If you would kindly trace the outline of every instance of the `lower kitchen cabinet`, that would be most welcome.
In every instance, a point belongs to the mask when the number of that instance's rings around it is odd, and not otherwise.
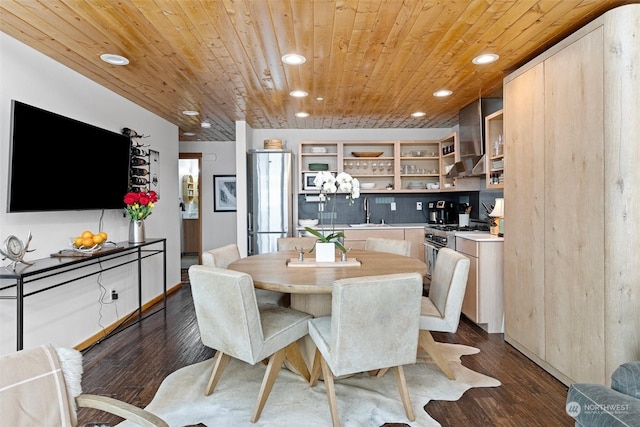
[[[504,333],[503,277],[503,239],[489,234],[476,234],[469,237],[456,236],[456,250],[470,259],[470,267],[462,309],[462,313],[489,333]]]

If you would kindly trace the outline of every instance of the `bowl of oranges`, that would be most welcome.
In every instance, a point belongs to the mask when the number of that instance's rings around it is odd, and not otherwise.
[[[91,253],[101,249],[107,242],[108,237],[107,233],[103,231],[94,234],[92,231],[85,230],[78,236],[71,239],[74,250],[81,252]]]

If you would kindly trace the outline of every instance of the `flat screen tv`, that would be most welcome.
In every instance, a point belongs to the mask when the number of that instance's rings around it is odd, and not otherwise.
[[[28,212],[121,209],[125,208],[123,199],[129,187],[131,144],[129,137],[16,101],[12,99],[12,119],[9,180],[8,212]]]

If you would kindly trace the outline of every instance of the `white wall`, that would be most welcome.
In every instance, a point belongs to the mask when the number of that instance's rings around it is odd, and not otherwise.
[[[0,240],[12,234],[24,239],[31,230],[33,234],[31,245],[36,251],[27,255],[26,260],[48,257],[52,253],[69,247],[69,238],[86,229],[98,232],[101,211],[86,211],[27,213],[6,213],[11,119],[11,100],[16,99],[31,105],[117,132],[125,126],[151,137],[143,140],[160,153],[160,200],[151,216],[146,222],[147,236],[167,237],[167,287],[175,286],[180,280],[178,183],[178,130],[176,126],[0,32],[0,172]],[[115,289],[121,294],[117,304],[99,305],[100,289],[96,275],[25,299],[25,348],[44,343],[68,346],[75,346],[137,307],[137,291],[136,270],[133,265],[104,274],[100,280],[105,287]],[[15,351],[16,305],[14,300],[0,300],[0,354]],[[144,262],[144,278],[143,303],[162,293],[161,256],[157,261]],[[126,241],[128,237],[128,221],[119,210],[104,211],[102,227],[112,241]],[[73,180],[89,178],[91,173],[109,173],[107,167],[90,172],[72,170],[56,179],[73,194]],[[36,142],[44,144],[60,144],[60,150],[78,149],[65,146],[64,135],[52,135],[50,140]],[[37,182],[33,195],[37,198]],[[7,261],[1,261],[0,265],[8,265]]]

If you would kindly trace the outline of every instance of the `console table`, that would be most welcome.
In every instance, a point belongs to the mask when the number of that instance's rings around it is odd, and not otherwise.
[[[16,299],[17,329],[17,350],[22,350],[23,343],[24,298],[56,288],[72,282],[133,263],[137,263],[138,295],[138,319],[134,324],[142,320],[142,260],[159,254],[163,254],[163,307],[150,315],[162,310],[166,313],[167,284],[166,253],[166,238],[148,238],[144,243],[117,242],[114,249],[105,248],[88,256],[61,256],[57,254],[48,258],[44,258],[33,261],[33,265],[18,264],[14,270],[7,267],[0,268],[0,291],[15,288],[15,295],[0,295],[0,299]],[[36,289],[32,284],[43,279],[52,278],[67,272],[75,272],[77,276],[63,281],[50,283],[46,287]],[[116,263],[107,267],[102,266],[103,262],[112,260]],[[88,267],[96,266],[100,267],[95,271],[89,271]]]

